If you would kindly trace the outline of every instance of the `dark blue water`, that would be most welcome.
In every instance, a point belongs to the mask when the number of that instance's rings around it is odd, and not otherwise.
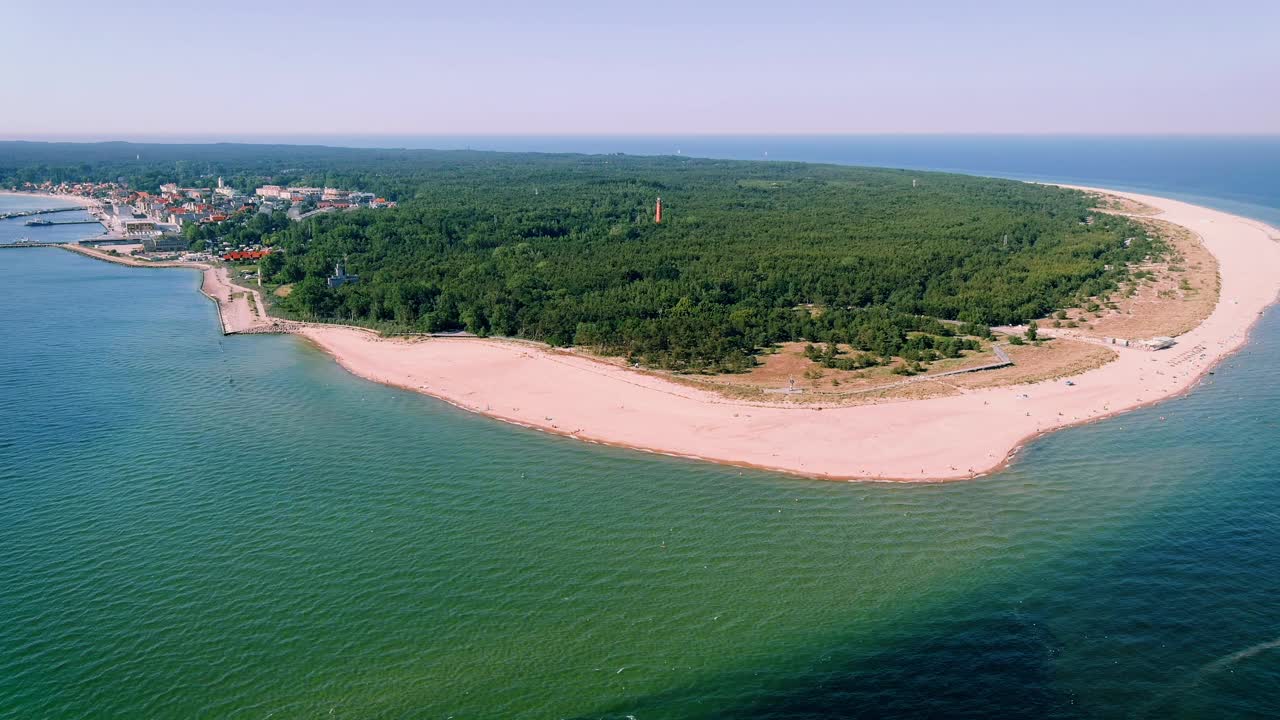
[[[189,272],[116,267],[57,250],[5,250],[0,325],[0,717],[701,718],[957,717],[1048,718],[1262,718],[1280,714],[1280,312],[1264,315],[1250,345],[1185,398],[1038,440],[1006,471],[975,482],[924,486],[824,483],[587,445],[490,421],[417,395],[360,381],[294,337],[220,337],[214,312]],[[1096,159],[1095,174],[1060,147],[1040,153],[1021,145],[996,172],[1168,191],[1261,209],[1253,216],[1275,222],[1280,204],[1255,187],[1280,188],[1278,170],[1239,160],[1258,180],[1225,193],[1214,188],[1229,173],[1196,172],[1194,153],[1163,158],[1182,181],[1141,173],[1110,156]],[[1267,140],[1243,157],[1268,157],[1275,145]],[[938,154],[963,157],[970,139]]]

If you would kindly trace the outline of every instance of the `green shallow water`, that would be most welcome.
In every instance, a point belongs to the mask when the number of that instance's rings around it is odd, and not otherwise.
[[[0,717],[698,718],[949,717],[1265,717],[1280,714],[1280,463],[1279,314],[1267,314],[1250,345],[1186,398],[1037,441],[1005,472],[976,482],[922,486],[824,483],[588,445],[487,420],[430,399],[355,379],[314,348],[289,337],[219,337],[213,305],[197,293],[194,272],[126,269],[55,250],[4,250],[0,435]]]

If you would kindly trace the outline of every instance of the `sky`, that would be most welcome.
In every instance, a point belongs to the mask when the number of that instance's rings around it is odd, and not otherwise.
[[[309,2],[107,3],[96,0],[5,0],[0,31],[5,49],[0,99],[0,138],[162,138],[166,136],[450,134],[825,134],[888,133],[1173,134],[1280,134],[1280,3],[1275,0],[984,2],[861,2],[638,0],[614,2],[456,0],[452,2]]]

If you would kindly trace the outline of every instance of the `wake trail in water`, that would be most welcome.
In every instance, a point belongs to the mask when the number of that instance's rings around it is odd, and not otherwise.
[[[1204,666],[1195,675],[1197,683],[1202,676],[1214,674],[1236,663],[1250,658],[1269,650],[1280,649],[1280,637],[1269,641],[1257,644],[1218,659]]]
[[[1179,695],[1197,686],[1206,678],[1219,673],[1240,662],[1251,658],[1270,650],[1280,649],[1280,637],[1271,640],[1256,644],[1213,660],[1197,669],[1187,681],[1163,693],[1150,703],[1138,716],[1143,717],[1151,717],[1153,712],[1159,711],[1172,696]]]

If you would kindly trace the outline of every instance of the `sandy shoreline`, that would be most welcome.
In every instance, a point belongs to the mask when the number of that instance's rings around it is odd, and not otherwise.
[[[1050,431],[1111,416],[1181,394],[1191,388],[1205,372],[1244,344],[1249,330],[1280,290],[1280,231],[1256,221],[1166,198],[1084,187],[1160,208],[1159,218],[1195,231],[1220,264],[1221,288],[1219,303],[1201,325],[1179,337],[1176,347],[1158,352],[1119,347],[1113,362],[1073,377],[1073,387],[1059,380],[967,391],[963,395],[846,407],[787,407],[738,401],[578,355],[520,342],[468,338],[382,339],[363,329],[272,320],[261,316],[261,296],[231,285],[223,268],[205,267],[204,293],[218,302],[225,332],[292,332],[331,354],[347,370],[368,380],[413,390],[504,421],[588,441],[672,455],[828,479],[934,481],[976,477],[1002,467],[1026,440]],[[111,261],[124,260],[76,247],[77,251]]]
[[[8,196],[21,197],[37,198],[59,200],[64,200],[85,208],[96,208],[102,204],[98,200],[81,196],[31,192],[0,190],[0,195]]]

